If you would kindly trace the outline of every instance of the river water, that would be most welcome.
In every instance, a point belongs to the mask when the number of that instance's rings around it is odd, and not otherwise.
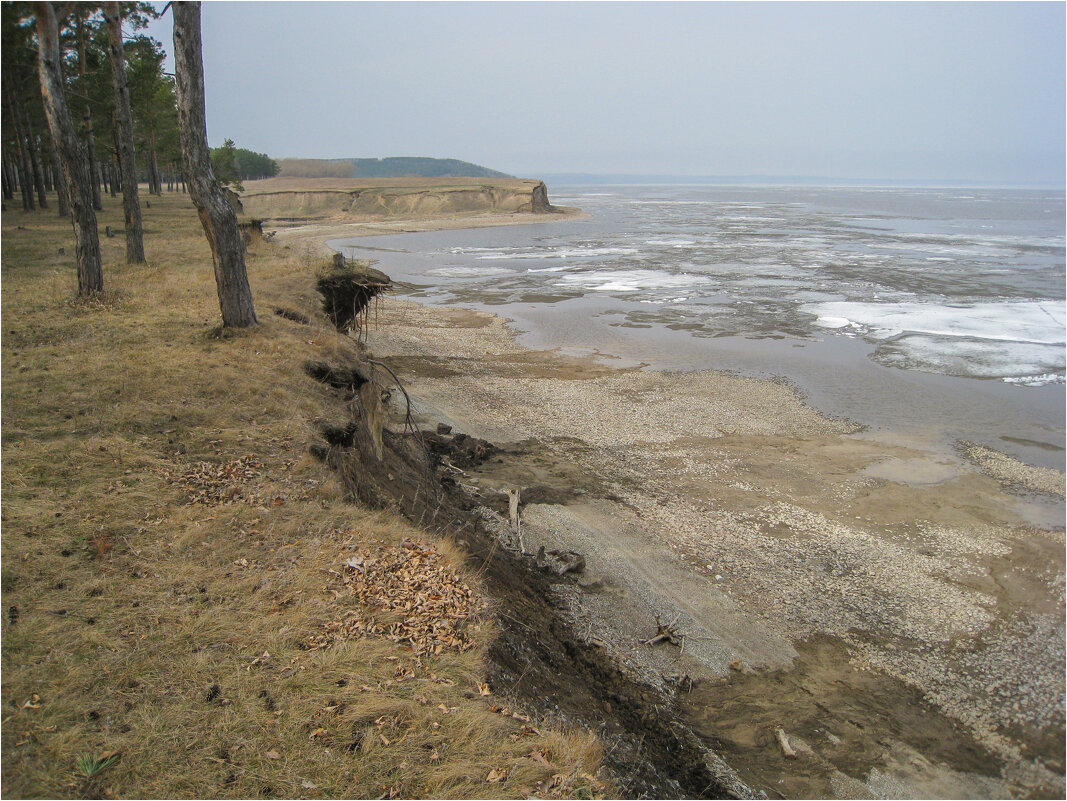
[[[541,224],[366,237],[329,243],[351,257],[375,259],[411,299],[434,304],[458,304],[491,311],[510,319],[522,344],[574,354],[598,354],[618,364],[672,370],[720,369],[758,376],[779,376],[793,383],[818,410],[885,432],[914,437],[948,452],[958,439],[983,443],[1040,466],[1064,467],[1065,292],[1065,193],[1052,191],[873,188],[673,186],[555,187],[552,202],[582,208],[590,218]]]

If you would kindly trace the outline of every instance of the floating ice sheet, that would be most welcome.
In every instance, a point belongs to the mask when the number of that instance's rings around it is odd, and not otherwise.
[[[578,287],[594,291],[630,292],[674,288],[686,288],[708,283],[708,277],[683,274],[675,274],[664,271],[644,269],[630,270],[597,270],[563,275],[554,285],[562,287]]]
[[[984,340],[1064,346],[1067,311],[1063,300],[940,304],[929,302],[868,303],[843,301],[804,305],[803,310],[815,315],[819,324],[825,327],[842,327],[841,320],[867,329],[871,339],[886,339],[903,334],[925,334],[944,338],[961,337]]]

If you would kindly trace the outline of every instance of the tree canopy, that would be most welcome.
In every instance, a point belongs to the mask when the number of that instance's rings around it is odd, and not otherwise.
[[[226,139],[223,146],[211,150],[212,165],[219,182],[238,191],[242,190],[241,181],[252,180],[274,177],[280,171],[277,162],[265,154],[237,147],[232,139]]]
[[[6,198],[17,184],[30,187],[31,198],[38,174],[51,190],[56,182],[53,145],[45,119],[37,73],[37,36],[32,2],[2,2],[2,39],[3,91],[1,136]],[[181,162],[174,76],[165,72],[165,53],[161,43],[144,32],[149,22],[158,17],[157,10],[146,2],[120,2],[129,97],[133,120],[138,179],[158,195],[166,183],[175,186],[180,179]],[[99,166],[95,181],[109,183],[117,174],[117,120],[108,45],[108,30],[101,3],[55,3],[65,96],[83,144],[93,148],[93,158]],[[231,186],[242,182],[277,175],[279,165],[265,154],[238,147],[230,140],[212,153],[230,164],[219,177]],[[93,134],[90,141],[85,121],[90,118]]]

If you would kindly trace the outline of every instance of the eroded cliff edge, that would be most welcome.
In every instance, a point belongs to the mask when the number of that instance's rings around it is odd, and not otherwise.
[[[415,218],[473,214],[545,214],[563,210],[551,205],[546,184],[536,179],[410,178],[379,179],[331,179],[277,178],[249,183],[241,194],[244,212],[252,217],[280,221],[353,221],[386,218]]]

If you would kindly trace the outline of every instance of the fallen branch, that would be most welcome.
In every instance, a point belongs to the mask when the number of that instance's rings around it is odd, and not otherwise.
[[[442,456],[440,461],[443,468],[451,470],[465,476],[468,475],[467,472],[452,464],[450,460],[446,457]]]
[[[519,549],[520,553],[525,553],[521,530],[521,521],[519,508],[520,500],[520,488],[515,488],[506,490],[509,498],[509,514],[511,530],[515,535],[518,541]]]
[[[797,759],[797,753],[791,746],[783,729],[779,727],[775,729],[775,736],[780,747],[784,757],[790,759]]]
[[[680,617],[680,612],[671,623],[664,625],[657,614],[655,617],[657,625],[657,634],[650,638],[640,642],[652,646],[665,641],[677,646],[681,646],[684,641],[684,635],[675,628],[676,623]],[[677,639],[681,636],[682,640]]]

